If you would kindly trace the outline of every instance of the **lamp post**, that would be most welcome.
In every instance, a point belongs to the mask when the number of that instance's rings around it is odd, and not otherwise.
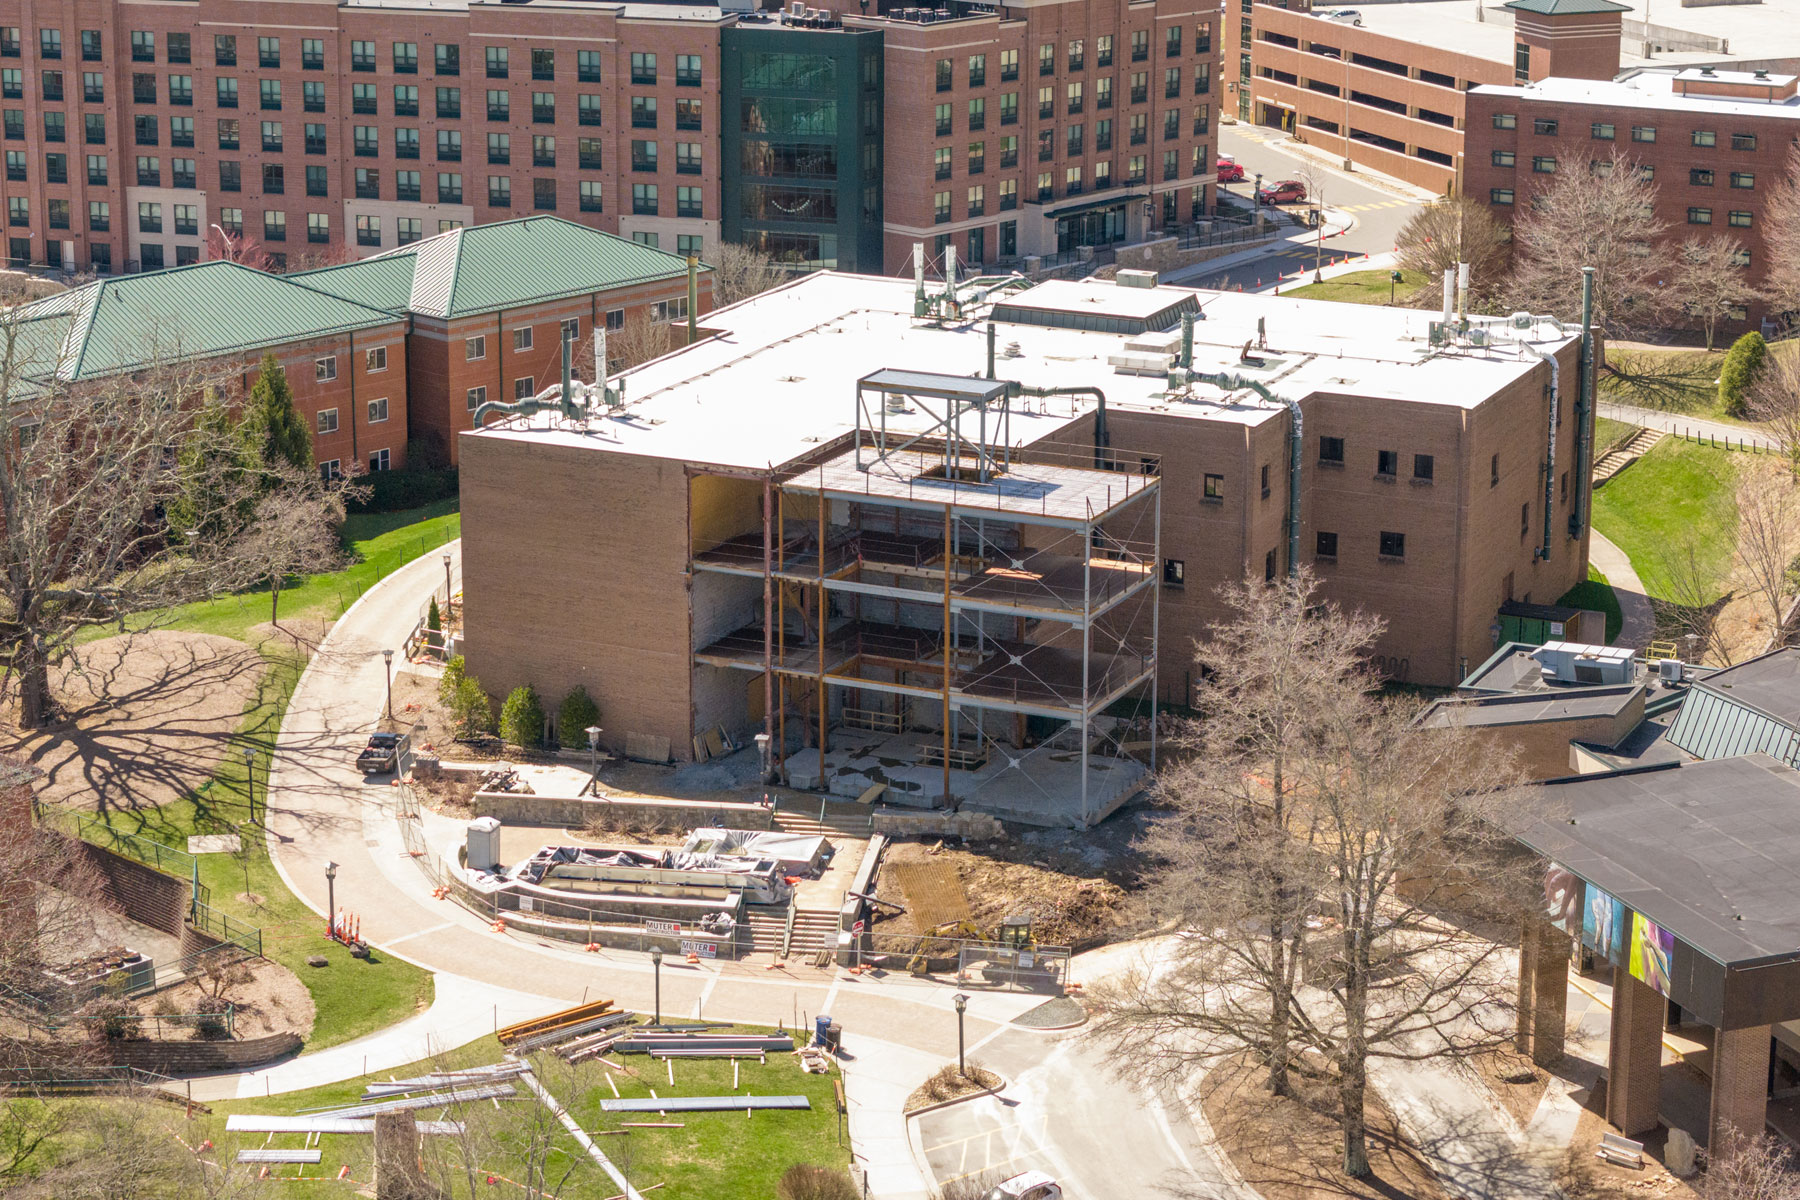
[[[754,739],[758,755],[760,778],[765,784],[769,778],[771,766],[771,748],[772,738],[767,732],[755,734]]]
[[[335,880],[339,865],[332,861],[327,861],[325,871],[328,887],[327,923],[328,937],[335,937]]]
[[[966,994],[958,993],[953,997],[958,1020],[958,1061],[959,1075],[966,1075],[966,1071],[964,1055],[964,1018],[969,998]]]
[[[441,556],[445,571],[446,584],[445,618],[448,619],[453,602],[452,575],[451,569],[452,557],[451,553],[446,553]]]
[[[385,716],[387,720],[392,721],[391,666],[394,651],[390,648],[381,651],[386,671],[386,689]]]
[[[247,773],[246,779],[247,795],[249,809],[248,818],[251,823],[257,823],[254,787],[255,748],[246,746],[242,751]]]
[[[660,968],[663,958],[663,952],[660,946],[653,946],[650,952],[654,973],[654,1012],[653,1025],[660,1025]]]
[[[597,777],[597,763],[598,743],[602,728],[596,725],[592,725],[585,728],[590,750],[590,780],[588,784],[589,789],[594,788]]]

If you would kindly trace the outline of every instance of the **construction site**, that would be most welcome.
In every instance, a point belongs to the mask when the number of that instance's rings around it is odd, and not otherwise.
[[[1014,277],[926,280],[818,274],[708,315],[699,341],[626,373],[546,400],[489,407],[501,419],[463,437],[465,655],[490,693],[527,683],[550,695],[580,684],[599,702],[604,749],[646,762],[752,761],[743,779],[899,807],[973,809],[1031,825],[1093,827],[1139,791],[1157,763],[1157,709],[1192,699],[1194,642],[1219,615],[1218,584],[1313,566],[1327,596],[1386,619],[1377,665],[1398,681],[1447,684],[1492,652],[1496,615],[1507,602],[1554,598],[1586,575],[1586,456],[1592,417],[1579,328],[1525,314],[1498,319],[1411,312],[1161,286],[1153,275],[1033,285]]]

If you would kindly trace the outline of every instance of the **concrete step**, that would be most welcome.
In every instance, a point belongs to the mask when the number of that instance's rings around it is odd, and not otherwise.
[[[1616,475],[1652,448],[1667,436],[1666,432],[1658,429],[1641,428],[1626,441],[1610,450],[1595,463],[1593,477],[1594,484],[1603,483]]]

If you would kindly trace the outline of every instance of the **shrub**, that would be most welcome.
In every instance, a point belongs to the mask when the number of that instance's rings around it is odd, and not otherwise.
[[[520,685],[509,694],[502,707],[500,718],[500,733],[503,741],[525,747],[537,747],[543,742],[544,713],[538,695],[530,685]]]
[[[782,1175],[776,1186],[777,1200],[858,1200],[858,1191],[848,1172],[838,1169],[809,1164],[794,1164]]]
[[[599,709],[582,685],[578,685],[565,696],[560,705],[557,724],[557,734],[559,742],[565,748],[584,748],[587,744],[585,729],[599,722]]]
[[[134,1038],[141,1035],[135,1007],[123,998],[116,996],[102,996],[91,1001],[81,1009],[81,1015],[95,1019],[87,1023],[89,1036],[97,1040],[120,1040]]]
[[[191,1011],[199,1019],[194,1021],[194,1040],[222,1040],[229,1036],[227,1014],[232,1007],[230,1001],[221,996],[202,995],[195,1003]]]
[[[460,677],[448,706],[458,738],[474,738],[493,733],[493,718],[491,702],[479,683],[474,677],[465,674]]]
[[[360,513],[390,512],[413,508],[443,500],[458,494],[458,473],[454,470],[409,470],[376,471],[360,477],[358,481],[365,491],[363,496],[351,499],[347,506],[349,511]]]
[[[438,688],[438,697],[440,704],[449,707],[453,705],[460,686],[466,674],[466,664],[463,656],[457,654],[447,661],[442,672]]]
[[[442,627],[442,621],[440,609],[434,595],[430,599],[426,621],[427,628],[432,631],[439,631]]]
[[[1719,397],[1722,408],[1727,414],[1740,417],[1745,414],[1748,396],[1763,366],[1767,352],[1766,342],[1760,333],[1752,331],[1741,336],[1728,351],[1722,365],[1719,382]]]

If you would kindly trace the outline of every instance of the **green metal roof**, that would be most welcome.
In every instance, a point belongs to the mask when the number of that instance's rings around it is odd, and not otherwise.
[[[160,271],[101,279],[13,310],[29,357],[28,374],[71,381],[101,377],[174,357],[214,357],[391,323],[395,314],[294,284],[286,278],[228,261],[212,261]]]
[[[1502,6],[1512,10],[1544,15],[1598,14],[1630,11],[1631,6],[1609,0],[1510,0]]]
[[[299,273],[290,277],[306,286],[370,306],[448,319],[686,276],[686,258],[555,217],[535,216],[456,229],[355,263]]]

